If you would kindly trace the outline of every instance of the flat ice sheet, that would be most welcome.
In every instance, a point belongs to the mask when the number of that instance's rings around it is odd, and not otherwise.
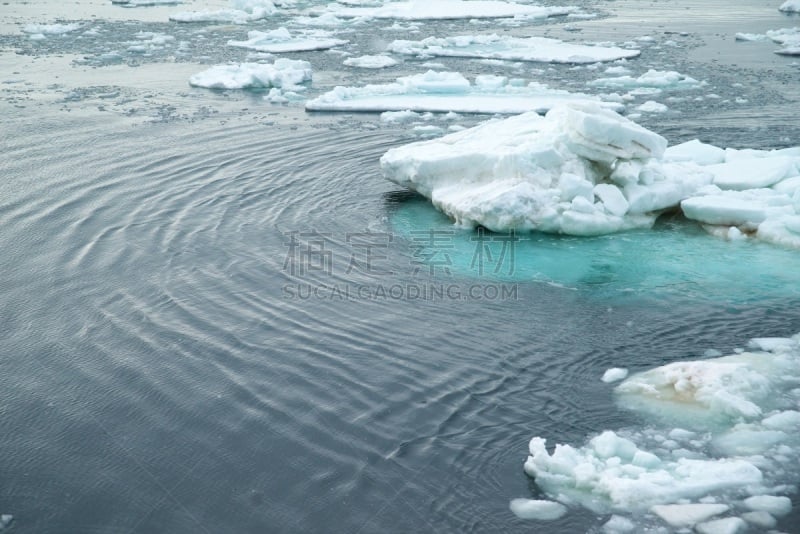
[[[640,50],[569,43],[555,39],[540,37],[521,38],[493,35],[466,35],[444,38],[431,37],[420,41],[396,40],[388,46],[389,51],[408,55],[461,57],[556,63],[591,63],[636,57],[640,54]]]
[[[618,109],[620,104],[600,102],[596,97],[550,89],[541,84],[513,85],[505,77],[491,76],[478,76],[473,84],[459,73],[429,71],[423,74],[398,78],[395,83],[357,87],[338,87],[306,103],[306,109],[312,111],[361,111],[374,112],[411,110],[415,111],[516,114],[529,111],[544,112],[556,106],[567,102],[582,103],[592,103],[611,109]]]

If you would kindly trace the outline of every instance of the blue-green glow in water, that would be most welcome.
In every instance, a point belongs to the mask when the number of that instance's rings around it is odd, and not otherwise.
[[[667,296],[726,301],[741,303],[773,297],[784,298],[800,294],[800,253],[751,240],[730,242],[709,235],[698,225],[679,217],[662,217],[654,228],[589,238],[529,233],[505,234],[455,228],[450,219],[421,197],[414,196],[396,204],[391,216],[391,224],[397,234],[408,240],[411,253],[434,264],[433,269],[449,269],[454,276],[519,282],[538,281],[612,297],[633,294],[663,298]]]

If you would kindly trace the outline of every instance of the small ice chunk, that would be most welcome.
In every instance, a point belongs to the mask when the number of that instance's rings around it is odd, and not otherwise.
[[[710,144],[703,143],[696,139],[669,147],[665,150],[664,156],[665,160],[672,161],[691,161],[701,165],[709,165],[723,163],[725,160],[725,150]]]
[[[657,505],[651,507],[650,511],[662,519],[670,525],[674,527],[690,527],[696,524],[728,511],[730,506],[722,504],[679,504]]]
[[[622,193],[619,188],[614,185],[602,183],[594,186],[594,194],[598,197],[605,207],[608,212],[614,215],[621,216],[625,215],[629,208],[629,203]]]
[[[743,532],[747,529],[747,525],[743,519],[736,517],[729,517],[727,518],[719,519],[699,524],[694,527],[699,534],[737,534]]]
[[[383,55],[364,55],[364,56],[348,58],[344,60],[343,65],[371,69],[380,69],[394,66],[398,64],[397,61],[389,56]]]
[[[635,108],[639,111],[649,113],[662,113],[668,111],[668,106],[654,101],[650,100],[642,104]]]
[[[606,383],[610,383],[625,379],[628,374],[628,370],[624,368],[610,368],[605,371],[602,377],[602,381]]]
[[[524,519],[533,519],[547,521],[558,519],[566,515],[567,509],[563,504],[554,501],[519,498],[511,501],[509,507],[512,512],[518,517]]]
[[[245,63],[215,66],[190,77],[189,83],[193,86],[216,89],[243,89],[248,88],[291,87],[307,81],[311,80],[312,72],[310,63],[302,60],[292,60],[284,58],[279,58],[273,64],[251,63]]]
[[[612,515],[606,523],[602,527],[603,532],[606,534],[627,534],[636,530],[636,526],[633,521],[625,517],[617,515]]]
[[[756,511],[764,511],[776,517],[781,517],[789,513],[793,507],[791,501],[788,497],[782,496],[759,495],[752,496],[744,500],[744,505],[751,510]]]

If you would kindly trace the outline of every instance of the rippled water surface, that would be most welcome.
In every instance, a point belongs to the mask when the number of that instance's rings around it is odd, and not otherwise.
[[[454,228],[427,203],[382,179],[377,161],[388,148],[413,140],[406,127],[383,125],[375,115],[305,114],[299,106],[272,106],[257,95],[189,90],[184,82],[202,60],[143,59],[139,65],[88,66],[76,62],[77,43],[37,54],[21,36],[8,34],[0,63],[9,69],[2,91],[0,224],[0,512],[14,514],[13,530],[30,532],[580,532],[596,528],[607,518],[578,510],[546,526],[517,519],[508,510],[509,499],[540,495],[522,469],[528,439],[535,434],[560,442],[583,442],[588,434],[642,422],[614,407],[610,388],[598,379],[612,365],[638,371],[679,359],[700,358],[709,347],[728,352],[755,336],[785,336],[800,332],[800,260],[797,253],[755,244],[717,241],[685,221],[667,215],[654,230],[593,239],[521,235],[513,257],[502,255],[502,240],[491,241],[483,268],[476,263],[476,233]],[[778,147],[797,142],[796,103],[785,101],[783,82],[798,72],[782,57],[770,92],[748,84],[745,90],[765,97],[743,108],[683,105],[683,114],[644,123],[677,141],[698,137],[725,146]],[[341,69],[338,56],[316,52],[307,57],[321,65],[311,93],[356,74]],[[95,9],[112,28],[122,16],[103,3],[81,3],[78,18]],[[647,60],[702,69],[703,61],[677,53]],[[15,8],[13,22],[31,21],[41,2]],[[708,35],[692,27],[698,41],[693,53],[715,45]],[[629,24],[631,6],[620,4],[619,24]],[[454,68],[481,70],[480,64],[453,59]],[[797,532],[797,513],[778,526]],[[604,31],[603,20],[588,23],[584,32]],[[568,66],[546,76],[568,80]],[[378,37],[364,33],[361,53]],[[220,35],[240,35],[241,28],[223,28]],[[151,11],[139,26],[156,25]],[[420,262],[434,253],[441,263]]]

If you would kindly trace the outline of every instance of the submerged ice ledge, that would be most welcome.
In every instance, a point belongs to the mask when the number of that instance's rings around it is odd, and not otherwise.
[[[698,532],[742,532],[750,525],[757,528],[771,528],[792,509],[791,500],[784,494],[796,491],[800,449],[800,333],[792,338],[764,338],[751,340],[750,351],[702,361],[676,362],[631,376],[614,389],[621,406],[645,414],[653,422],[646,428],[603,432],[580,447],[560,444],[548,451],[545,438],[533,437],[523,469],[551,499],[569,507],[583,506],[596,513],[618,513],[603,527],[606,532],[642,531],[666,525],[678,529],[694,529]]]
[[[708,225],[712,232],[731,238],[755,237],[800,249],[800,147],[776,151],[726,150],[695,141],[668,148],[666,139],[597,104],[580,103],[554,107],[543,117],[532,112],[502,120],[495,120],[437,139],[414,143],[389,150],[381,159],[382,174],[389,180],[419,192],[461,226],[482,226],[494,231],[527,230],[583,236],[606,234],[629,229],[650,227],[662,212],[682,208],[686,216]]]

